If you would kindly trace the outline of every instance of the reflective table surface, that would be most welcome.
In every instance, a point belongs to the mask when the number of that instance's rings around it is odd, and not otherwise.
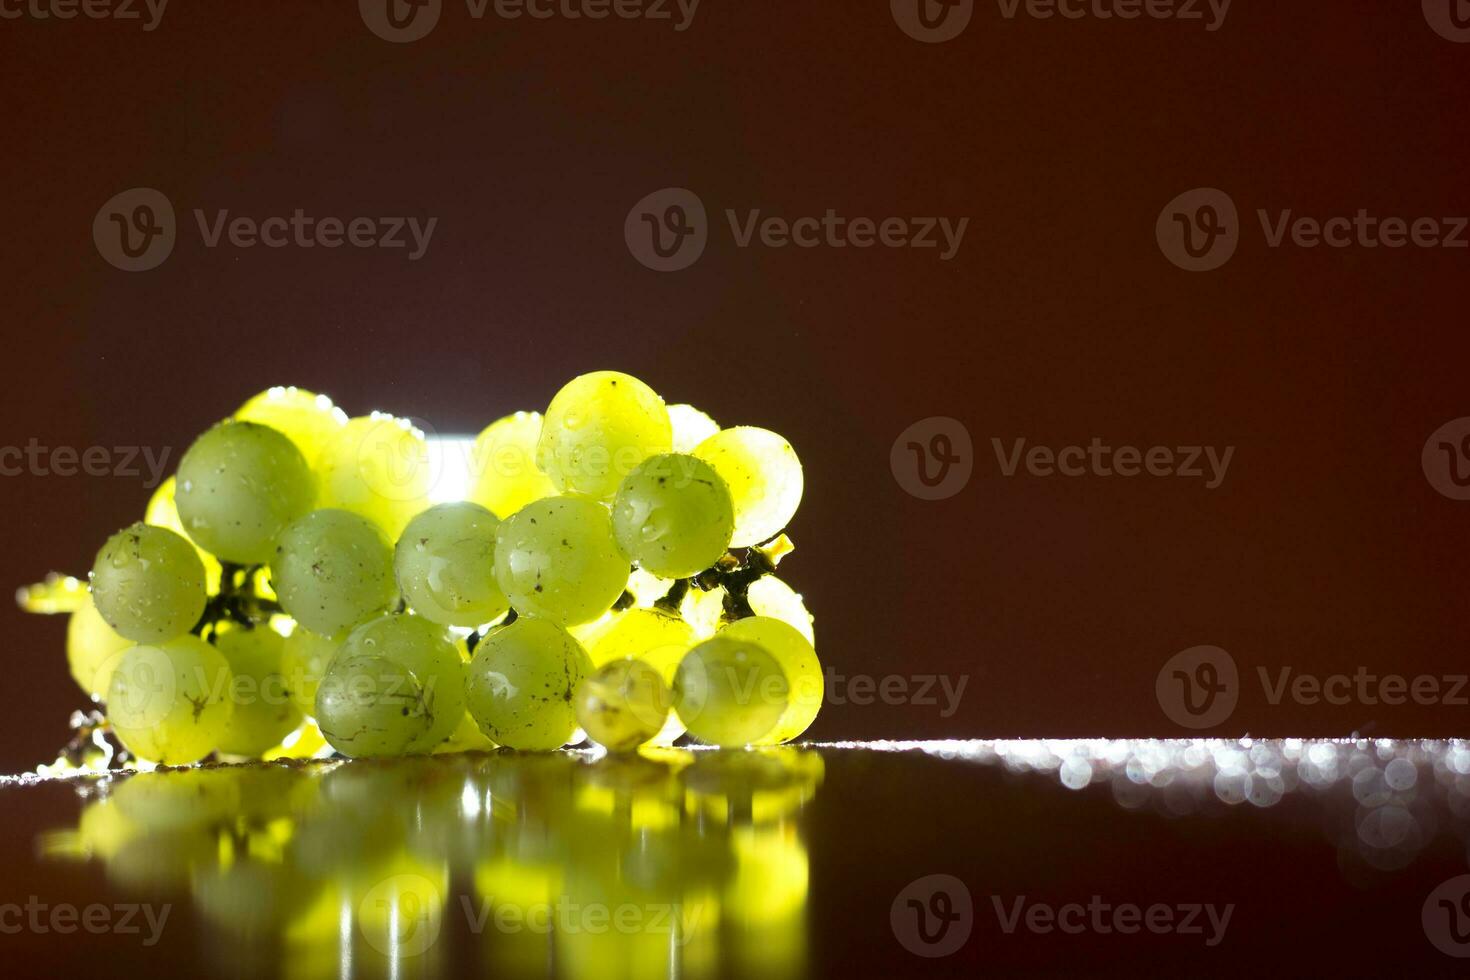
[[[227,766],[72,779],[12,778],[0,785],[0,947],[9,976],[554,977],[584,978],[1127,975],[1452,976],[1470,968],[1470,743],[1367,740],[1072,740],[828,745],[745,752],[666,750],[626,759],[585,753],[457,755],[405,760]]]

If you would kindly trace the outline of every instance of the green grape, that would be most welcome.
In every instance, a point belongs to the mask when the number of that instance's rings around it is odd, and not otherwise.
[[[548,621],[524,617],[492,631],[478,644],[469,667],[468,706],[484,734],[499,744],[524,750],[550,750],[562,747],[578,727],[573,700],[579,684],[594,669],[586,652],[564,629]]]
[[[789,443],[777,434],[761,428],[743,426],[723,430],[703,441],[693,454],[710,463],[727,484],[734,504],[735,516],[734,547],[747,547],[769,540],[787,526],[799,506],[803,491],[803,472],[799,459]]]
[[[648,458],[623,480],[612,507],[612,524],[621,552],[656,575],[667,578],[691,577],[711,566],[727,552],[736,523],[731,496],[722,479],[708,463],[688,455],[670,453]]]
[[[228,695],[233,680],[226,658],[211,645],[192,635],[183,635],[163,643],[135,646],[123,655],[108,684],[107,713],[114,732],[128,750],[141,759],[168,765],[181,765],[198,761],[216,749],[227,732],[233,707]]]
[[[177,511],[176,498],[177,478],[171,475],[161,483],[150,498],[145,511],[144,522],[150,525],[166,528],[188,539],[187,533]],[[191,541],[205,569],[205,584],[207,593],[212,595],[218,592],[222,571],[219,560]]]
[[[395,567],[398,583],[409,605],[422,617],[442,625],[473,627],[488,623],[506,612],[510,605],[493,576],[496,529],[500,522],[488,509],[471,502],[443,503],[419,514],[407,526],[395,549]]]
[[[594,665],[601,667],[621,658],[632,658],[641,660],[658,670],[665,684],[671,685],[679,663],[683,657],[701,638],[692,625],[680,617],[656,608],[634,608],[613,614],[583,641]],[[685,727],[676,712],[669,712],[662,731],[653,739],[656,745],[670,745],[685,732]]]
[[[297,624],[289,636],[285,638],[282,649],[281,672],[292,700],[303,713],[310,715],[314,713],[316,696],[321,680],[341,642],[325,637]]]
[[[559,489],[608,501],[616,492],[623,476],[649,456],[670,451],[673,431],[662,399],[644,383],[629,375],[607,370],[579,375],[555,395],[546,413],[538,443],[537,463]]]
[[[204,568],[193,546],[181,536],[163,528],[137,523],[111,536],[98,553],[91,575],[91,590],[96,607],[110,627],[125,638],[142,643],[168,640],[189,630],[199,621],[206,603]]]
[[[116,633],[97,610],[91,596],[87,595],[81,605],[69,615],[66,640],[67,659],[71,675],[82,690],[95,700],[104,700],[111,676],[122,653],[133,646],[133,642]]]
[[[811,643],[815,643],[813,619],[802,598],[787,583],[773,575],[764,575],[749,586],[746,595],[747,602],[755,615],[778,619],[792,626]],[[708,591],[691,588],[680,604],[680,614],[691,623],[701,637],[708,638],[729,622],[725,618],[723,604],[728,594],[722,586]]]
[[[431,722],[427,715],[425,690],[411,671],[386,657],[359,654],[334,658],[319,686],[314,713],[323,736],[335,750],[349,757],[399,756],[409,752],[409,747],[428,738]]]
[[[681,661],[673,682],[673,697],[675,708],[691,734],[705,742],[726,747],[752,744],[770,732],[782,718],[789,701],[788,681],[778,661],[762,646],[733,637],[719,635],[696,646]]]
[[[183,524],[192,541],[223,560],[245,565],[269,561],[277,539],[286,526],[310,511],[316,495],[315,480],[307,463],[293,442],[274,429],[251,422],[225,421],[211,428],[194,442],[180,462],[177,478],[176,504]]]
[[[393,612],[364,623],[349,633],[336,658],[379,657],[396,664],[413,677],[421,691],[423,716],[428,728],[408,744],[404,751],[410,754],[426,754],[452,734],[465,713],[465,669],[457,648],[444,628],[414,614]]]
[[[719,425],[707,414],[689,404],[677,404],[668,406],[667,410],[670,418],[672,431],[672,451],[678,453],[692,453],[699,444],[720,431]]]
[[[670,710],[670,696],[660,672],[641,660],[625,659],[612,661],[584,680],[577,690],[575,707],[577,720],[589,737],[613,752],[629,751],[655,737],[663,729]]]
[[[494,578],[514,609],[523,614],[538,616],[565,626],[589,622],[608,610],[621,595],[629,575],[629,564],[616,547],[607,508],[585,497],[566,496],[534,501],[498,525],[494,561]]]
[[[496,421],[481,432],[475,441],[471,459],[474,481],[469,498],[497,515],[513,514],[531,501],[555,495],[558,489],[536,464],[536,449],[542,426],[540,413],[517,412]]]
[[[255,395],[235,412],[234,419],[267,425],[287,436],[296,446],[308,463],[314,465],[324,447],[347,422],[347,415],[326,396],[293,386],[285,387],[277,386]]]
[[[801,595],[795,592],[788,583],[773,575],[766,575],[752,583],[747,590],[747,600],[753,612],[758,616],[777,619],[793,627],[811,644],[815,643],[813,616],[808,610]]]
[[[252,628],[233,628],[219,632],[214,644],[229,664],[233,679],[231,694],[233,708],[228,727],[218,746],[220,753],[239,756],[258,757],[276,746],[302,723],[302,713],[289,694],[283,668],[284,638],[267,626]]]
[[[395,542],[411,518],[427,507],[431,483],[428,445],[423,433],[404,420],[380,412],[350,419],[326,444],[316,462],[321,483],[319,506],[348,510],[376,523]]]
[[[292,524],[282,535],[270,567],[273,587],[284,610],[308,629],[324,636],[336,636],[386,609],[397,597],[392,568],[392,549],[380,529],[365,518],[345,511],[329,509],[314,511]]]
[[[488,751],[496,748],[496,743],[482,732],[472,714],[466,711],[455,729],[445,741],[441,743],[433,750],[434,755],[475,751]]]
[[[768,651],[781,666],[789,685],[788,705],[777,724],[768,732],[754,740],[754,744],[773,745],[793,740],[804,732],[816,717],[821,707],[824,691],[823,670],[812,643],[790,624],[766,615],[740,619],[721,630],[717,636],[758,645]]]

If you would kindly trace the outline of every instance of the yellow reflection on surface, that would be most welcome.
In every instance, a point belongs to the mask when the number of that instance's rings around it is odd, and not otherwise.
[[[720,964],[762,977],[800,976],[806,968],[805,920],[809,865],[800,816],[823,778],[822,760],[813,752],[785,747],[741,752],[658,749],[634,756],[472,754],[380,762],[302,763],[153,771],[92,782],[76,826],[43,834],[39,849],[48,858],[97,862],[112,886],[137,899],[186,894],[216,941],[207,943],[214,972],[228,975],[265,969],[295,978],[455,974],[555,976],[604,979],[714,976]]]

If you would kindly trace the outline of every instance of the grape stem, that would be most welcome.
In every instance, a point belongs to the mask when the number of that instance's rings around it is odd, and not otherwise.
[[[729,551],[712,567],[689,579],[677,579],[667,594],[656,602],[655,607],[676,614],[691,584],[704,592],[723,587],[725,593],[723,600],[723,621],[730,622],[756,616],[748,597],[749,588],[761,578],[775,572],[779,555],[774,557],[767,547],[779,539],[745,549],[741,557]]]
[[[203,638],[206,634],[215,635],[219,622],[227,620],[249,628],[268,622],[271,616],[283,612],[280,604],[259,595],[255,588],[255,578],[262,565],[243,565],[221,561],[220,590],[208,600],[201,618],[190,632]]]

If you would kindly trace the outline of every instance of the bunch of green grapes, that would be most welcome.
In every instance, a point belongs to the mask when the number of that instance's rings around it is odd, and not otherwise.
[[[156,762],[194,761],[215,752],[232,757],[300,757],[329,750],[350,756],[402,755],[489,748],[555,749],[584,733],[613,751],[672,743],[684,734],[720,746],[766,745],[796,739],[813,723],[824,693],[810,615],[801,596],[773,573],[792,545],[784,533],[803,495],[803,468],[788,441],[751,425],[723,428],[692,404],[667,405],[657,392],[632,375],[602,370],[572,379],[543,411],[505,414],[478,434],[461,479],[439,480],[435,468],[453,463],[452,443],[431,447],[424,434],[403,418],[378,411],[350,418],[324,395],[289,386],[262,391],[198,437],[148,503],[144,521],[117,533],[98,551],[86,590],[63,577],[25,592],[27,609],[68,612],[67,664],[79,688],[104,705],[118,739],[139,759]]]

